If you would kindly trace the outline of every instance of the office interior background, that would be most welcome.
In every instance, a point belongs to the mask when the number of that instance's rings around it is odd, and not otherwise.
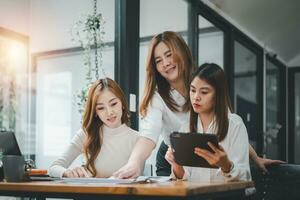
[[[258,153],[272,159],[280,159],[293,163],[300,164],[300,15],[300,1],[294,0],[285,1],[281,0],[164,0],[97,0],[97,12],[102,13],[105,20],[102,54],[102,66],[107,76],[117,81],[123,89],[130,104],[132,119],[132,127],[138,130],[139,119],[138,106],[143,93],[145,76],[145,64],[149,42],[154,35],[167,30],[179,32],[184,38],[190,47],[197,65],[207,62],[214,62],[223,67],[228,77],[231,99],[234,109],[243,119],[247,127],[250,141]],[[38,168],[47,168],[63,151],[81,125],[81,115],[76,104],[76,94],[86,84],[83,51],[79,44],[72,41],[70,31],[75,22],[79,20],[82,14],[93,12],[94,4],[93,0],[0,0],[0,129],[14,130],[23,154],[35,160]],[[147,163],[155,164],[155,151]],[[77,158],[75,165],[82,162],[82,158]]]

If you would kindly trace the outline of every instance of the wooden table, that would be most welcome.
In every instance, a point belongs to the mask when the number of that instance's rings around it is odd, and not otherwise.
[[[174,181],[162,183],[132,184],[79,184],[61,183],[53,181],[51,182],[46,182],[34,182],[10,183],[0,182],[0,196],[34,197],[39,199],[43,199],[47,197],[52,198],[93,199],[121,199],[135,199],[154,200],[163,199],[167,200],[172,199],[200,199],[224,197],[242,199],[245,194],[245,189],[254,186],[254,182],[234,182],[226,183],[222,182],[216,183],[200,183],[181,181]]]

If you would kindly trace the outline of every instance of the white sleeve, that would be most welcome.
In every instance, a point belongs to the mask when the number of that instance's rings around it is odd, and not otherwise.
[[[189,180],[191,175],[191,170],[192,168],[187,166],[183,166],[184,170],[184,174],[182,178],[183,179],[179,179],[182,180]],[[170,177],[173,179],[177,179],[180,180],[176,177],[173,171],[173,168],[171,168],[171,173]]]
[[[154,94],[154,95],[151,102],[149,103],[146,116],[141,119],[141,123],[139,132],[141,136],[145,137],[150,139],[156,144],[160,135],[162,131],[164,104],[162,99],[158,94]]]
[[[64,152],[58,159],[53,162],[49,169],[49,175],[53,177],[61,177],[64,175],[63,174],[75,159],[82,153],[83,153],[83,150],[85,138],[85,133],[81,130],[79,130],[75,136],[73,138],[70,144]]]
[[[186,123],[185,123],[180,127],[179,132],[184,132],[185,133],[190,132],[189,129],[189,122],[188,122]]]
[[[217,172],[221,174],[225,177],[226,181],[245,180],[251,180],[251,176],[249,162],[249,146],[247,130],[242,120],[240,122],[234,125],[230,131],[227,136],[230,141],[230,144],[229,149],[225,150],[229,159],[233,162],[233,167],[229,173],[223,173],[220,168]]]
[[[183,180],[190,180],[191,179],[191,175],[192,167],[184,166],[183,165],[184,171],[184,175],[182,179]]]

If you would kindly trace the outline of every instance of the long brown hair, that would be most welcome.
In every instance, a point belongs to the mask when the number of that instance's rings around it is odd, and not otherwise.
[[[227,81],[225,74],[222,68],[216,64],[212,63],[205,63],[198,68],[195,72],[193,76],[192,80],[197,77],[205,81],[215,89],[214,107],[216,128],[217,134],[219,141],[221,141],[226,137],[229,125],[228,114],[228,110],[232,111],[228,90]],[[198,113],[195,112],[191,106],[190,117],[190,132],[196,132],[197,130]]]
[[[103,135],[101,125],[102,127],[103,123],[97,115],[96,112],[96,106],[97,100],[100,95],[104,89],[107,89],[115,95],[121,101],[123,110],[122,109],[122,114],[121,121],[129,126],[129,122],[130,114],[125,96],[123,92],[116,82],[109,78],[104,78],[106,79],[101,79],[94,82],[90,88],[88,94],[85,110],[84,112],[82,128],[87,136],[85,143],[84,148],[85,155],[87,159],[86,168],[91,172],[93,176],[96,176],[95,160],[100,151],[102,143]]]
[[[169,82],[163,77],[160,74],[157,70],[155,61],[154,56],[154,52],[157,45],[162,42],[168,46],[172,53],[174,63],[175,61],[178,65],[178,76],[182,76],[184,81],[186,92],[190,91],[189,90],[189,84],[192,73],[194,66],[192,56],[190,50],[185,42],[182,37],[178,34],[170,31],[166,31],[153,37],[150,44],[146,64],[146,76],[144,93],[140,107],[140,112],[142,116],[145,116],[147,112],[147,108],[153,96],[156,89],[168,107],[174,112],[187,111],[190,109],[188,99],[181,110],[175,101],[171,98],[170,93],[171,88]]]

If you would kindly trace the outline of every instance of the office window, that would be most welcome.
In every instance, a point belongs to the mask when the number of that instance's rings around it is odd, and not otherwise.
[[[294,161],[296,164],[300,164],[300,103],[299,105],[300,99],[300,73],[295,73],[295,77],[294,86],[295,87],[294,92],[294,106],[295,110],[294,121],[294,131],[295,129],[294,135],[295,133],[294,140],[294,148],[295,146],[294,153]]]
[[[280,124],[278,119],[279,115],[279,71],[275,65],[269,61],[267,61],[266,70],[266,125],[266,130],[268,134],[265,134],[265,147],[268,158],[274,158],[272,159],[278,158],[279,151],[278,140],[277,142],[279,130],[280,128],[281,130],[282,124]]]
[[[249,49],[247,47],[236,41],[234,43],[234,107],[237,113],[242,117],[247,128],[250,143],[256,148],[257,136],[259,130],[257,125],[258,121],[257,116],[257,108],[258,104],[257,99],[257,58],[256,54]]]
[[[289,68],[288,69],[288,89],[289,87],[288,96],[288,138],[287,136],[288,142],[288,159],[289,163],[300,164],[300,103],[299,105],[300,99],[300,67],[291,67]]]
[[[34,39],[33,46],[34,50],[43,50],[35,53],[36,65],[36,70],[32,77],[32,84],[34,88],[31,97],[31,130],[34,134],[32,144],[34,144],[34,150],[37,166],[41,168],[48,168],[53,161],[62,153],[81,126],[82,114],[79,113],[77,104],[79,100],[75,97],[86,84],[86,67],[84,64],[83,51],[78,48],[79,43],[72,43],[70,31],[71,28],[81,15],[93,12],[93,1],[69,1],[69,3],[74,4],[73,11],[69,9],[68,12],[62,12],[59,4],[53,1],[42,2],[34,1],[32,6],[33,10],[33,16],[38,17],[39,16],[49,20],[49,28],[53,37],[46,41],[44,45],[40,44],[43,32],[40,20],[33,19],[34,29]],[[97,0],[97,12],[101,12],[105,21],[104,28],[104,45],[102,53],[102,66],[105,72],[105,76],[114,79],[114,57],[115,5],[115,1],[111,0]],[[92,66],[95,66],[93,49],[91,55]],[[82,164],[82,156],[75,161],[75,164]],[[60,19],[57,23],[57,32],[53,25],[59,16]],[[55,12],[58,16],[48,19],[47,16],[51,15]],[[103,77],[102,71],[99,68],[99,78]],[[95,72],[92,71],[93,80],[95,80]],[[45,4],[50,8],[45,10]],[[77,12],[76,16],[73,12]]]
[[[81,126],[81,115],[78,110],[80,109],[77,105],[78,100],[75,96],[86,83],[85,76],[86,71],[84,65],[83,65],[82,52],[44,57],[39,59],[37,63],[36,81],[36,161],[39,167],[49,167],[53,160],[59,156],[67,146],[71,139]],[[103,66],[107,76],[113,79],[114,77],[114,51],[112,47],[106,47],[103,52]]]
[[[285,116],[286,109],[285,96],[285,66],[284,66],[273,58],[267,56],[266,67],[266,130],[264,133],[264,152],[268,158],[286,160],[286,133]]]
[[[212,63],[212,62],[217,64],[221,67],[224,68],[223,64],[224,38],[224,34],[222,30],[218,28],[203,17],[199,14],[199,31],[198,29],[199,34],[198,57],[198,64],[199,66],[204,63],[209,62],[207,63]]]
[[[28,41],[25,39],[19,39],[25,37],[16,33],[10,34],[4,34],[2,35],[0,30],[0,130],[11,130],[15,132],[18,141],[19,141],[21,150],[24,154],[28,154],[28,139],[26,136],[28,128],[28,92],[28,76],[27,72],[28,68]],[[9,33],[10,31],[2,29],[4,33]]]

